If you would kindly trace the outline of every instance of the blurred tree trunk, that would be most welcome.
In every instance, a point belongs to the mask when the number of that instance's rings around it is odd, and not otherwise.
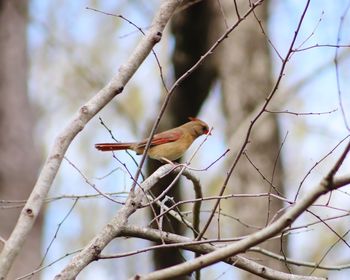
[[[176,44],[172,59],[175,75],[176,80],[189,69],[211,45],[209,38],[210,20],[204,22],[203,19],[209,18],[211,11],[209,1],[200,1],[200,2],[185,9],[177,13],[174,17],[171,24],[171,29],[175,38]],[[196,116],[200,109],[208,94],[214,78],[213,68],[209,59],[189,76],[175,91],[168,107],[165,115],[161,122],[159,131],[171,128],[187,122],[189,116]],[[183,261],[180,250],[171,248],[154,251],[154,264],[157,269],[167,267],[179,263]],[[177,221],[171,220],[171,222],[164,224],[164,230],[182,234],[183,229]],[[161,193],[164,188],[170,184],[174,177],[168,175],[164,180],[153,189],[155,194]],[[181,201],[181,187],[177,183],[168,195],[174,198],[175,201]],[[148,166],[150,173],[161,165],[155,161],[150,161]],[[186,277],[177,279],[188,279]],[[183,5],[187,4],[186,0]]]
[[[207,96],[211,86],[218,75],[222,88],[222,108],[227,120],[226,127],[226,134],[228,141],[237,126],[251,114],[267,95],[272,87],[272,75],[271,60],[267,40],[263,35],[256,20],[252,14],[248,19],[241,23],[238,29],[233,32],[216,52],[214,58],[210,57],[177,88],[161,125],[161,130],[178,125],[186,121],[187,117],[196,115]],[[234,1],[228,0],[202,1],[190,5],[185,9],[177,13],[172,22],[172,31],[175,37],[176,44],[173,56],[173,61],[176,79],[187,70],[208,50],[213,43],[226,29],[226,24],[231,24],[237,19],[234,6]],[[247,150],[250,157],[267,178],[271,178],[275,167],[273,183],[278,186],[282,185],[282,169],[280,159],[276,159],[280,146],[280,142],[277,121],[273,114],[264,123],[258,122],[254,130]],[[266,192],[270,190],[270,185],[264,182],[245,157],[241,158],[230,182],[235,187],[229,191],[235,193],[251,193]],[[233,209],[234,216],[249,224],[263,227],[266,223],[268,210],[268,200],[264,198],[255,198],[248,200],[236,200]],[[155,251],[154,257],[156,268],[166,267],[181,261],[178,251],[168,250]],[[257,230],[253,228],[247,228],[237,223],[234,229],[234,236],[244,235]],[[268,19],[267,4],[258,8],[258,16],[265,27]],[[285,266],[269,259],[264,259],[262,263],[282,271],[286,270]],[[280,253],[280,240],[273,242],[266,242],[265,248]],[[283,204],[272,199],[270,207],[270,219]],[[237,1],[241,14],[248,9],[248,1]],[[176,201],[181,200],[179,186],[174,186],[172,195]],[[165,182],[159,185],[158,194],[170,182],[170,178]],[[172,223],[173,231],[181,233],[178,224]],[[255,279],[256,277],[247,273],[243,279]],[[157,167],[153,161],[150,171]],[[232,140],[242,142],[244,134],[240,139]],[[261,255],[252,258],[262,259]],[[190,2],[184,2],[185,6]]]
[[[223,111],[226,118],[226,133],[227,139],[232,141],[228,146],[233,147],[235,143],[243,143],[244,135],[238,135],[239,139],[230,139],[235,130],[266,98],[272,87],[272,69],[268,43],[260,28],[257,21],[252,14],[241,23],[222,44],[215,54],[219,78],[221,82]],[[276,115],[270,114],[265,122],[258,121],[253,130],[247,149],[249,157],[264,175],[271,180],[273,174],[273,183],[281,188],[283,176],[280,158],[276,159],[281,145]],[[246,224],[262,227],[266,226],[267,214],[270,210],[269,221],[278,210],[283,207],[281,201],[273,199],[268,210],[268,198],[252,198],[250,199],[235,199],[232,211],[233,215]],[[233,187],[229,191],[233,193],[257,193],[270,191],[270,185],[262,180],[259,174],[243,155],[229,183]],[[237,20],[234,1],[230,0],[213,1],[213,8],[216,12],[216,16],[212,26],[222,34],[226,29],[226,24],[230,25]],[[259,255],[252,257],[260,260],[263,264],[282,271],[287,268],[281,263]],[[266,24],[268,20],[268,2],[260,6],[256,10],[257,16],[266,30]],[[234,231],[235,236],[245,235],[254,232],[256,229],[243,226],[237,222]],[[281,241],[277,240],[272,242],[265,242],[265,248],[280,253]],[[247,0],[237,1],[241,17],[249,8]],[[243,279],[256,279],[256,276],[246,273]],[[277,169],[273,172],[275,164]]]
[[[1,98],[0,107],[0,189],[0,198],[6,200],[13,200],[26,199],[34,185],[39,165],[39,160],[33,140],[34,120],[31,113],[27,93],[27,47],[26,43],[27,13],[28,0],[0,0],[0,94]],[[8,278],[12,279],[31,271],[40,263],[40,252],[42,223],[40,219],[36,224],[21,253],[17,258]],[[9,236],[18,218],[20,208],[0,209],[0,236],[6,240]],[[4,244],[0,244],[0,250]]]

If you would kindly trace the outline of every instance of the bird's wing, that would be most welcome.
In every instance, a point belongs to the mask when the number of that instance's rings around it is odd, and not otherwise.
[[[171,131],[168,131],[162,132],[158,134],[154,135],[154,136],[151,142],[151,146],[154,146],[163,144],[176,141],[183,135],[183,132],[180,130],[175,130]],[[137,148],[143,148],[146,146],[147,140],[148,139],[145,139],[137,145]]]

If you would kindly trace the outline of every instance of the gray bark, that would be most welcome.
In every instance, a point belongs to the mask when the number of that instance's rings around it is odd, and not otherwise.
[[[26,199],[34,185],[39,165],[39,160],[33,138],[34,119],[31,111],[27,93],[27,51],[26,38],[27,16],[27,0],[1,0],[0,5],[0,93],[1,98],[0,107],[0,179],[0,198],[6,200]],[[34,269],[40,263],[41,230],[42,224],[41,218],[36,224],[22,251],[13,266],[8,279],[13,279]],[[13,209],[0,209],[0,236],[6,240],[9,236],[16,222],[21,208]],[[4,247],[1,242],[0,250]]]
[[[251,15],[238,26],[221,46],[215,56],[222,89],[222,106],[226,121],[226,135],[228,140],[233,141],[228,145],[237,147],[237,142],[242,144],[244,135],[239,135],[239,138],[230,139],[236,129],[256,108],[266,98],[272,87],[272,71],[268,43],[260,28],[256,19]],[[283,173],[280,158],[276,159],[280,146],[279,132],[277,121],[274,115],[270,115],[264,122],[256,122],[246,150],[258,169],[271,181],[274,167],[276,167],[272,182],[282,190]],[[283,204],[279,201],[272,199],[270,209],[268,209],[268,200],[264,198],[251,198],[249,199],[235,199],[232,208],[232,214],[246,224],[262,227],[266,225],[268,211],[271,211],[269,220]],[[232,176],[229,192],[234,193],[256,193],[270,191],[270,185],[266,183],[246,158],[242,156]],[[229,26],[236,21],[237,17],[233,0],[220,0],[222,7],[218,7],[218,1],[212,1],[216,12],[216,18],[213,25],[222,34],[226,30],[225,21]],[[268,18],[268,6],[266,2],[257,9],[257,15],[265,28]],[[237,222],[234,227],[234,233],[238,236],[253,233],[256,229],[243,226]],[[281,271],[285,271],[285,265],[264,257],[260,263]],[[280,253],[280,240],[263,243],[267,249]],[[248,8],[248,1],[237,1],[241,16]],[[256,275],[246,274],[244,279],[255,279]],[[260,260],[262,255],[257,256]],[[238,152],[234,149],[233,153]]]

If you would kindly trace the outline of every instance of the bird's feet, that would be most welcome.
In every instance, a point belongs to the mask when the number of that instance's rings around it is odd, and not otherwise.
[[[161,157],[160,160],[162,163],[167,163],[173,166],[174,167],[178,165],[178,164],[171,161],[164,157]]]

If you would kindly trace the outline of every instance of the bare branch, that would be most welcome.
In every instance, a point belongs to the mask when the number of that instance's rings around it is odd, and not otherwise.
[[[154,229],[148,228],[141,228],[136,226],[132,226],[128,225],[123,228],[122,233],[123,235],[131,237],[136,237],[146,239],[157,242],[159,242],[162,235],[167,244],[171,244],[174,246],[182,245],[184,249],[203,254],[207,254],[211,252],[218,250],[215,246],[208,244],[202,244],[206,241],[194,241],[189,238],[170,233],[165,233]],[[320,280],[325,278],[315,277],[301,276],[289,274],[283,272],[277,271],[265,266],[240,256],[234,256],[223,259],[223,261],[236,267],[252,273],[266,279],[283,280]],[[151,279],[167,279],[165,278],[148,278]],[[142,277],[136,279],[148,279]]]
[[[325,270],[336,270],[349,269],[350,267],[350,263],[345,264],[341,265],[322,265],[312,262],[307,262],[303,261],[295,260],[288,258],[285,259],[284,256],[275,253],[259,247],[254,247],[248,250],[249,251],[258,252],[265,255],[281,261],[285,261],[293,265],[307,267]]]
[[[146,35],[142,37],[139,43],[125,64],[120,67],[118,72],[104,88],[99,91],[96,95],[80,108],[73,118],[57,137],[30,196],[25,206],[21,212],[18,222],[9,238],[6,242],[0,256],[0,279],[5,278],[15,258],[18,254],[32,227],[39,214],[45,199],[60,166],[64,155],[70,144],[77,134],[84,129],[85,125],[110,101],[117,95],[123,91],[124,87],[137,70],[141,64],[151,51],[154,45],[160,41],[165,26],[181,1],[179,0],[169,0],[163,2],[151,25],[150,29]]]
[[[99,188],[94,184],[90,182],[90,181],[76,165],[66,157],[64,155],[64,158],[79,174],[84,178],[85,182],[93,188],[98,193],[107,199],[115,203],[119,204],[123,204],[123,202],[118,201],[113,198],[107,194],[106,194],[99,190]]]
[[[302,186],[306,179],[316,167],[317,166],[322,162],[330,155],[346,140],[350,137],[350,135],[348,135],[341,140],[325,155],[312,166],[301,181],[299,185],[296,193],[295,196],[294,200],[296,200],[298,196]]]
[[[340,83],[339,70],[338,61],[339,51],[339,47],[336,47],[334,60],[336,76],[337,88],[338,93],[339,105],[341,109],[344,124],[348,131],[350,131],[350,126],[348,122],[345,110],[343,104],[342,92]],[[343,15],[341,16],[338,31],[337,41],[337,45],[339,45],[341,40],[341,35],[344,23],[345,18],[348,13],[350,9],[350,2],[349,2],[345,10]],[[350,48],[350,45],[346,46]]]
[[[171,170],[172,166],[170,165],[163,165],[142,183],[140,188],[137,189],[134,193],[130,192],[129,196],[125,203],[106,226],[97,234],[82,251],[73,258],[60,274],[56,275],[55,279],[74,279],[83,268],[96,259],[102,250],[108,245],[111,240],[120,235],[122,229],[126,224],[130,215],[134,213],[139,207],[147,192],[166,174]]]
[[[120,14],[118,14],[118,15],[102,11],[94,8],[86,7],[87,9],[104,14],[105,15],[116,17],[121,19],[127,22],[138,30],[142,35],[146,35],[145,32],[146,31],[143,31],[141,27],[140,27],[132,21]],[[160,63],[159,59],[156,52],[152,49],[151,51],[154,56],[159,69],[160,75],[161,80],[164,88],[167,93],[168,91],[168,90],[165,82],[161,64]]]
[[[254,2],[244,15],[240,18],[231,26],[227,29],[205,54],[201,56],[196,63],[181,76],[178,78],[169,91],[160,109],[160,111],[148,137],[148,140],[145,146],[144,153],[141,159],[140,164],[135,176],[136,182],[139,176],[146,157],[147,151],[149,150],[151,143],[153,137],[167,106],[168,106],[171,97],[174,92],[175,88],[176,88],[186,79],[192,74],[194,70],[198,68],[206,59],[214,53],[214,52],[235,28],[253,12],[255,8],[262,4],[264,0],[258,0]],[[132,191],[136,185],[136,183],[132,187]]]
[[[279,75],[272,89],[266,98],[262,106],[258,111],[257,115],[251,121],[245,136],[242,144],[233,162],[230,167],[225,180],[220,190],[219,195],[220,196],[224,194],[229,180],[239,161],[245,149],[249,142],[250,136],[253,128],[257,121],[261,117],[277,91],[278,88],[284,74],[287,63],[293,51],[293,48],[299,33],[302,24],[310,3],[310,0],[308,0],[304,8],[297,27],[295,31],[287,52],[283,60],[279,73]],[[212,213],[206,223],[201,232],[197,237],[198,239],[202,238],[208,228],[217,209],[220,203],[220,198],[215,204],[213,208]],[[253,7],[259,1],[254,3]]]
[[[77,203],[79,199],[80,198],[76,198],[74,202],[67,213],[66,214],[63,218],[61,222],[58,225],[54,234],[54,235],[51,240],[48,246],[47,247],[43,257],[39,265],[39,267],[42,266],[45,260],[52,245],[54,241],[57,237],[59,231],[61,227],[65,221],[70,215],[77,204]]]
[[[315,115],[317,116],[326,114],[330,114],[335,112],[339,109],[334,109],[329,111],[323,112],[292,112],[287,110],[281,111],[275,111],[267,110],[266,108],[265,112],[276,114],[289,114],[299,116],[305,116]]]
[[[309,192],[286,211],[282,216],[265,228],[250,235],[246,238],[242,240],[215,251],[178,265],[167,268],[150,273],[143,276],[138,276],[138,279],[167,279],[169,278],[187,274],[193,271],[207,266],[244,252],[250,248],[274,236],[290,225],[321,196],[334,189],[334,185],[333,182],[335,174],[344,160],[350,149],[350,141],[344,151],[328,174],[313,190]]]

